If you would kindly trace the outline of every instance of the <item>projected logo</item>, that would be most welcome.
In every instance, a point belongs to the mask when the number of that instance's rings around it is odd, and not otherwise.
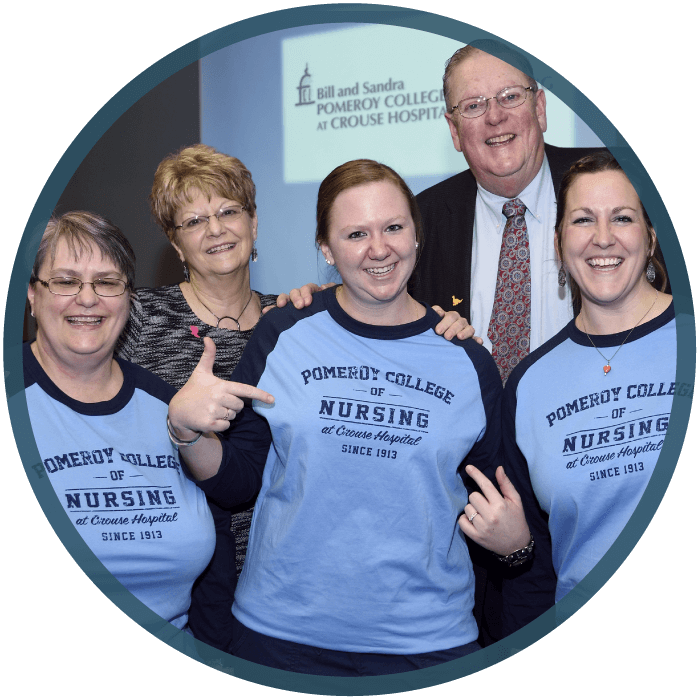
[[[304,73],[301,78],[297,87],[298,95],[298,100],[295,106],[302,106],[315,104],[315,102],[312,98],[311,75],[308,71],[308,65],[307,63]]]
[[[370,80],[361,81],[353,76],[347,75],[337,84],[329,83],[314,90],[307,64],[296,88],[298,95],[294,107],[316,105],[315,116],[323,118],[319,121],[307,124],[318,131],[354,129],[358,127],[380,127],[442,119],[444,111],[442,90],[438,88],[408,91],[404,80],[391,77],[377,82]],[[305,121],[310,114],[308,110],[297,114]],[[329,82],[329,76],[322,74],[322,78]]]
[[[451,55],[462,44],[435,35],[382,25],[369,25],[344,29],[325,29],[316,34],[284,38],[282,42],[282,110],[285,183],[318,183],[340,163],[362,157],[389,163],[405,177],[450,174],[464,169],[464,157],[453,148],[444,119],[445,107],[441,84],[445,57]],[[396,51],[395,46],[411,46],[410,51]]]

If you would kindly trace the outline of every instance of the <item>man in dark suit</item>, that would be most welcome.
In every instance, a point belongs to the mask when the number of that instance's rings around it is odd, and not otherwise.
[[[414,297],[458,312],[470,321],[488,349],[493,350],[488,334],[496,289],[502,238],[507,220],[502,210],[504,203],[518,197],[527,207],[525,217],[529,239],[531,286],[530,352],[562,328],[573,317],[569,289],[558,284],[559,265],[553,248],[557,193],[562,177],[572,163],[595,149],[553,147],[545,144],[543,135],[547,128],[546,97],[533,78],[529,60],[498,42],[480,41],[457,51],[447,64],[443,83],[447,110],[445,114],[455,148],[463,154],[470,168],[418,194],[425,243],[409,288]],[[481,632],[479,641],[486,645],[500,638],[500,568],[489,553],[470,543],[476,581],[474,613]]]
[[[505,202],[517,197],[525,203],[531,262],[532,287],[530,351],[540,345],[564,326],[572,316],[571,301],[567,289],[558,285],[558,264],[554,250],[554,224],[556,209],[556,195],[562,176],[573,162],[595,149],[559,148],[545,144],[543,135],[547,127],[545,95],[531,76],[532,70],[526,58],[495,41],[483,40],[461,49],[448,62],[443,81],[447,110],[445,115],[455,148],[464,154],[469,169],[431,187],[417,196],[423,221],[425,244],[409,289],[416,298],[454,310],[469,319],[487,348],[492,350],[488,332],[496,285],[500,250],[506,219],[501,210]]]

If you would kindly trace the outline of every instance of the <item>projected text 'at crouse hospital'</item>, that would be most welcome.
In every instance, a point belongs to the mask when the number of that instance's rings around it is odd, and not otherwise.
[[[357,82],[349,86],[337,86],[332,85],[316,88],[316,117],[331,117],[318,121],[317,130],[340,129],[407,123],[441,119],[444,113],[444,98],[442,89],[411,91],[405,91],[404,81],[390,79],[383,83]]]

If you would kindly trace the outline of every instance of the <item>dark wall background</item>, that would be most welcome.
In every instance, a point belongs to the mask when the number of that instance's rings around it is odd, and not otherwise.
[[[138,286],[153,287],[183,281],[182,266],[164,234],[151,217],[148,199],[155,171],[162,158],[184,146],[200,142],[200,89],[199,62],[195,62],[158,85],[121,116],[96,144],[76,172],[61,196],[55,211],[58,215],[71,210],[88,210],[104,216],[120,227],[134,248],[137,260],[136,278]]]

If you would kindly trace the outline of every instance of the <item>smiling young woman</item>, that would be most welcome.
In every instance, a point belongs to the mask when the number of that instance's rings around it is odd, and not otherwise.
[[[338,195],[333,205],[328,234],[319,246],[329,264],[335,265],[343,281],[337,293],[338,301],[346,312],[361,321],[378,325],[395,325],[416,320],[425,314],[425,308],[410,297],[407,291],[408,280],[415,266],[418,244],[415,227],[407,200],[399,188],[389,180],[352,187]]]
[[[153,214],[183,263],[185,281],[156,289],[142,288],[135,290],[130,318],[117,350],[118,355],[148,369],[179,390],[196,369],[202,353],[204,338],[210,338],[216,345],[213,373],[220,379],[229,379],[261,316],[261,308],[274,304],[278,297],[255,292],[250,285],[250,263],[257,261],[256,243],[258,232],[256,189],[251,174],[240,160],[202,144],[196,144],[164,158],[155,173],[150,199]],[[230,613],[237,581],[243,566],[252,514],[252,502],[225,510],[210,502],[217,533],[217,553],[193,589],[189,625],[195,637],[222,650],[229,649],[233,619]],[[443,333],[450,323],[438,324]]]
[[[517,496],[497,464],[500,448],[500,378],[491,354],[473,340],[444,340],[433,331],[438,315],[406,292],[422,234],[416,200],[402,179],[388,166],[367,159],[341,164],[320,183],[317,207],[317,244],[341,275],[342,287],[316,294],[308,308],[285,307],[263,317],[229,383],[216,381],[210,374],[206,353],[198,371],[170,403],[170,422],[181,441],[198,440],[180,451],[205,493],[224,506],[255,480],[261,479],[248,554],[232,608],[235,633],[229,652],[248,661],[301,673],[341,676],[397,673],[447,662],[479,649],[477,623],[473,615],[475,582],[464,534],[506,558],[528,547],[530,537]],[[466,492],[461,464],[470,463],[498,479],[503,495],[474,467],[468,471],[485,495]],[[261,389],[264,402],[244,407],[239,397]]]
[[[647,321],[658,315],[671,303],[671,296],[664,294],[657,300],[658,292],[647,278],[646,269],[654,270],[652,280],[659,276],[658,289],[665,289],[665,272],[655,256],[656,234],[632,184],[609,153],[600,153],[580,163],[574,177],[568,177],[563,180],[557,222],[556,244],[563,267],[570,275],[573,298],[581,300],[582,310],[577,319],[577,328],[597,334],[613,332],[636,325],[645,309],[648,310]],[[586,170],[603,166],[607,169],[590,172]]]
[[[645,491],[664,441],[676,387],[676,325],[685,321],[676,318],[671,296],[663,292],[666,282],[663,269],[654,256],[657,236],[633,186],[611,154],[602,151],[577,161],[563,179],[558,199],[556,247],[561,261],[560,284],[565,284],[568,273],[574,299],[581,299],[581,312],[565,328],[521,362],[512,373],[504,390],[504,448],[511,478],[521,496],[529,525],[538,544],[530,570],[503,582],[506,633],[518,630],[565,596],[593,569],[623,530]]]

